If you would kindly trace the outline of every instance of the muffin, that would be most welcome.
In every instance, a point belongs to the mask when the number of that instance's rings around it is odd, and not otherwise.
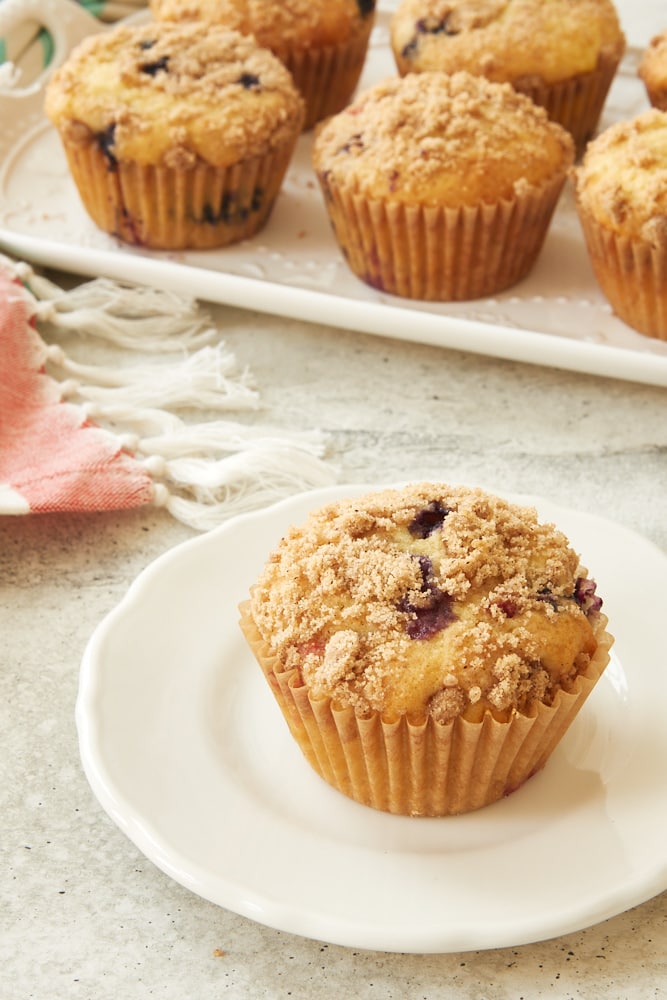
[[[433,483],[419,483],[331,503],[311,513],[303,525],[290,529],[270,556],[248,599],[241,606],[241,627],[304,757],[321,777],[350,798],[383,811],[407,815],[443,816],[475,810],[508,795],[541,769],[575,717],[606,666],[612,641],[595,587],[564,535],[552,525],[539,523],[536,512],[480,490]]]
[[[667,341],[667,112],[651,109],[631,120],[619,122],[606,130],[590,144],[582,162],[572,173],[576,192],[576,206],[593,269],[599,285],[617,315],[637,332]]]
[[[402,0],[391,22],[391,44],[400,74],[437,70],[451,73],[460,70],[481,74],[494,82],[507,82],[545,108],[551,118],[572,132],[579,153],[595,131],[610,86],[625,48],[625,40],[614,5],[608,0],[477,0]]]
[[[155,19],[182,22],[200,20],[253,35],[260,45],[269,49],[286,65],[306,102],[305,129],[345,106],[355,90],[365,61],[369,40],[375,17],[375,0],[219,0],[151,0],[150,9]]]
[[[127,242],[149,248],[171,249],[220,247],[253,235],[268,221],[303,123],[303,101],[283,63],[248,37],[217,26],[150,24],[139,26],[122,25],[84,40],[49,80],[44,108],[60,135],[73,178],[87,212],[101,229]]]
[[[352,104],[318,128],[313,146],[313,162],[336,238],[351,270],[369,285],[398,296],[429,300],[459,300],[491,295],[516,283],[530,271],[540,250],[574,154],[572,139],[564,129],[549,121],[545,111],[506,84],[497,84],[470,74],[423,73],[385,79],[358,97]]]
[[[661,110],[667,111],[667,29],[653,38],[642,54],[638,68],[638,73],[644,84],[650,103]]]

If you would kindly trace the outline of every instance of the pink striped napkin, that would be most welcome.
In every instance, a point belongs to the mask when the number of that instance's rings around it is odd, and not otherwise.
[[[95,279],[66,292],[28,267],[0,255],[0,516],[52,512],[90,512],[128,509],[149,505],[164,507],[172,516],[198,530],[208,530],[228,518],[304,490],[332,484],[338,474],[322,457],[326,443],[318,430],[277,428],[218,416],[229,411],[240,413],[262,408],[250,371],[240,367],[221,339],[220,332],[198,308],[198,304],[155,289],[119,285],[106,279]],[[120,353],[107,365],[90,364],[96,338]],[[47,329],[56,337],[75,338],[85,361],[78,361],[59,343],[48,343],[41,334]],[[130,364],[131,352],[148,354],[149,363]]]
[[[121,449],[116,437],[87,421],[82,408],[62,401],[59,384],[44,372],[44,344],[36,332],[31,314],[33,310],[28,294],[20,283],[0,273],[0,513],[17,513],[60,511],[96,511],[137,507],[152,502],[155,484],[144,467]]]

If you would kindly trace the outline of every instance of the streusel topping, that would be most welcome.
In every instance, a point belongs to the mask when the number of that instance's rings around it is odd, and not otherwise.
[[[183,167],[202,161],[221,167],[265,152],[295,133],[294,122],[303,120],[303,102],[287,70],[274,55],[258,46],[253,38],[218,27],[194,23],[179,25],[153,23],[139,26],[122,25],[84,40],[51,78],[46,93],[46,111],[52,121],[72,139],[103,142],[114,159]]]
[[[313,154],[315,170],[372,198],[456,207],[462,204],[496,203],[503,198],[513,198],[531,185],[539,185],[565,171],[574,160],[572,139],[564,129],[548,120],[546,112],[507,84],[495,84],[469,73],[427,73],[386,79],[359,96],[351,105],[322,125],[316,136]]]
[[[602,58],[618,59],[625,48],[625,40],[614,5],[610,0],[462,0],[403,0],[393,17],[391,27],[392,45],[401,70],[453,72],[460,69],[483,73],[490,80],[515,82],[530,80],[552,83],[595,70]]]
[[[601,224],[616,232],[648,240],[656,246],[667,247],[667,112],[652,109],[631,120],[620,122],[608,128],[589,145],[581,165],[573,170],[577,196]]]
[[[281,55],[292,45],[320,46],[337,44],[353,36],[373,13],[375,6],[374,0],[282,0],[180,0],[151,0],[150,6],[153,16],[159,19],[176,21],[199,20],[254,35],[258,43]]]
[[[427,482],[333,503],[311,514],[304,525],[289,530],[271,557],[251,596],[252,616],[283,670],[296,669],[314,697],[329,697],[360,712],[378,710],[389,716],[406,712],[419,718],[430,714],[443,723],[460,714],[477,719],[488,709],[501,719],[537,700],[550,702],[558,688],[568,688],[597,647],[593,625],[601,603],[565,536],[551,524],[540,524],[534,509],[518,506],[479,490]]]

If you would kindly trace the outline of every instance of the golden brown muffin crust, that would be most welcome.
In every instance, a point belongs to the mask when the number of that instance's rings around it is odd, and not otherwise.
[[[625,40],[614,5],[608,0],[403,0],[391,21],[392,46],[401,70],[438,70],[449,72],[463,69],[485,75],[488,79],[516,83],[533,80],[553,83],[592,71],[605,59],[618,60],[625,47]]]
[[[652,104],[662,110],[667,110],[667,29],[653,38],[643,53],[638,69],[639,76],[643,81]]]
[[[567,170],[574,156],[572,139],[565,130],[549,121],[545,111],[507,85],[495,84],[467,73],[452,74],[432,73],[385,79],[359,97],[353,104],[323,124],[316,135],[313,156],[315,169],[371,197],[403,202],[456,207],[462,204],[494,203],[503,198],[512,198],[528,185],[538,185]]]
[[[540,524],[533,509],[518,506],[481,491],[427,482],[334,503],[312,513],[303,526],[291,528],[270,558],[251,596],[252,614],[258,629],[284,669],[297,668],[314,697],[329,697],[360,712],[375,710],[389,715],[407,713],[446,722],[461,712],[472,718],[489,709],[501,719],[539,699],[548,703],[559,688],[567,689],[597,647],[591,622],[600,607],[592,585],[584,584],[577,555],[555,526]]]
[[[603,225],[618,233],[647,240],[652,243],[667,248],[667,112],[651,109],[632,120],[620,122],[607,129],[589,145],[581,165],[572,171],[578,198],[584,207]]]
[[[354,0],[245,0],[151,0],[150,6],[153,16],[159,19],[176,21],[201,20],[254,35],[260,45],[268,47],[277,54],[282,54],[291,46],[317,47],[344,42],[361,30],[365,21],[374,11],[374,2],[359,3]]]
[[[56,126],[70,138],[83,142],[104,140],[112,144],[115,159],[185,168],[201,161],[220,167],[257,155],[282,144],[286,135],[292,135],[303,117],[303,103],[288,72],[274,55],[256,45],[253,39],[216,26],[149,24],[138,26],[123,25],[84,40],[51,78],[46,93],[46,112]]]

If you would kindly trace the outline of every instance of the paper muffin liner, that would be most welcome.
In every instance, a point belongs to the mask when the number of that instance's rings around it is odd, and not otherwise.
[[[374,18],[367,16],[360,30],[349,39],[336,45],[331,45],[293,48],[281,54],[280,58],[292,75],[295,85],[305,100],[306,108],[303,130],[307,130],[323,119],[341,110],[346,106],[355,90],[363,68]]]
[[[581,155],[587,143],[593,136],[599,122],[604,104],[618,67],[622,53],[601,58],[596,69],[588,73],[580,74],[570,79],[549,84],[532,78],[526,81],[514,81],[513,88],[524,94],[546,110],[550,119],[565,128],[573,136],[577,155]]]
[[[577,197],[575,202],[593,270],[600,288],[618,317],[638,332],[656,339],[667,340],[667,247],[654,245],[644,240],[622,236],[600,224]]]
[[[437,723],[432,717],[416,720],[404,715],[389,720],[376,711],[360,716],[351,708],[337,707],[329,698],[312,698],[296,669],[282,670],[255,626],[250,611],[250,601],[240,604],[240,625],[247,641],[268,682],[293,737],[309,764],[326,782],[351,799],[381,811],[408,816],[448,816],[473,811],[509,795],[543,767],[573,721],[607,665],[613,639],[605,630],[607,618],[600,615],[597,649],[586,670],[577,676],[571,691],[559,690],[552,705],[537,704],[529,714],[516,714],[504,723],[487,714],[478,723],[459,718],[448,724]]]
[[[323,170],[318,177],[336,239],[351,270],[366,283],[379,290],[406,298],[436,301],[470,300],[494,294],[515,284],[529,273],[541,249],[565,180],[565,172],[513,198],[490,204],[449,208],[414,205],[369,198],[337,183],[329,172]]]
[[[69,143],[63,136],[63,143],[71,174],[86,211],[100,229],[129,243],[155,249],[207,249],[224,246],[252,236],[266,224],[280,189],[298,136],[264,156],[250,158],[232,166],[220,168],[202,163],[187,170],[112,160],[95,141],[84,144]]]
[[[657,87],[659,86],[653,86],[644,81],[646,94],[651,106],[659,110],[667,112],[667,86]]]

